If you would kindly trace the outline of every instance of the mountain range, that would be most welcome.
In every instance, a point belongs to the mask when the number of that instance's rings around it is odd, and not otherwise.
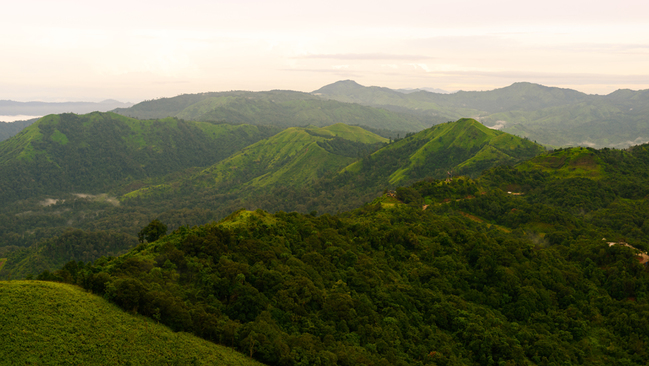
[[[96,111],[103,112],[109,111],[116,108],[126,108],[133,105],[133,103],[121,102],[112,99],[108,99],[100,102],[42,102],[38,101],[22,102],[7,100],[0,100],[0,116],[4,115],[8,116],[19,115],[42,116],[50,114],[71,113],[84,114]]]
[[[594,112],[609,103],[636,111],[639,122],[626,129],[641,134],[645,92],[621,91],[597,98],[573,91],[522,83],[494,91],[438,95],[423,91],[406,93],[347,82],[334,83],[312,94],[280,91],[193,94],[144,103],[116,112],[50,114],[0,143],[0,279],[0,308],[0,359],[23,364],[107,363],[321,365],[579,365],[645,365],[649,340],[649,143],[623,149],[580,147],[547,149],[530,138],[487,127],[484,120],[502,113],[526,116],[560,110],[590,126],[609,126],[609,120],[582,118],[575,106],[589,102]],[[440,120],[458,112],[477,112],[477,118],[453,118],[454,122]],[[568,122],[558,136],[572,139]],[[130,110],[146,120],[125,116]],[[378,99],[382,105],[360,105]],[[610,118],[623,116],[611,108]]]
[[[491,127],[531,139],[545,145],[554,146],[625,147],[649,141],[649,90],[634,91],[630,90],[619,90],[607,95],[589,95],[574,90],[550,87],[529,83],[515,83],[508,87],[482,92],[467,92],[461,91],[451,94],[442,94],[423,91],[405,94],[387,88],[363,86],[351,80],[345,80],[328,85],[312,92],[323,98],[365,105],[432,118],[438,121],[456,120],[463,117],[472,117]]]

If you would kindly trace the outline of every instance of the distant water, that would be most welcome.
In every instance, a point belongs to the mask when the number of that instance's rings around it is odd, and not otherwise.
[[[8,116],[4,115],[0,115],[0,121],[5,122],[11,122],[23,120],[28,120],[41,117],[43,116],[38,116],[20,115]]]

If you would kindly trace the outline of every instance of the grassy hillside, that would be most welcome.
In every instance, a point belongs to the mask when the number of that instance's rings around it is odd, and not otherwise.
[[[278,129],[258,126],[217,124],[202,122],[187,122],[173,118],[143,121],[108,113],[96,113],[81,116],[72,114],[52,115],[44,117],[12,138],[0,143],[0,202],[26,198],[41,194],[70,193],[74,192],[97,193],[141,179],[164,175],[193,166],[207,166],[226,157],[252,143],[276,133]]]
[[[446,176],[448,171],[452,171],[456,174],[475,175],[488,168],[498,165],[515,163],[531,157],[545,150],[542,147],[530,141],[498,131],[489,129],[473,119],[462,119],[456,122],[441,124],[396,142],[376,152],[366,159],[356,162],[344,170],[349,173],[373,172],[374,180],[386,182],[392,185],[400,185],[404,183],[429,177],[441,178]]]
[[[289,128],[269,138],[248,146],[232,156],[188,178],[183,178],[183,183],[171,182],[149,187],[145,187],[125,195],[126,199],[146,195],[157,194],[171,190],[175,186],[183,186],[190,185],[199,188],[225,192],[234,190],[240,194],[252,190],[267,190],[281,186],[298,187],[316,180],[327,174],[332,174],[388,140],[361,128],[342,124],[336,124],[331,126],[320,128],[303,128],[295,127]]]
[[[98,296],[71,285],[37,281],[0,282],[0,339],[0,353],[2,365],[66,365],[73,364],[96,365],[121,364],[138,365],[261,365],[231,349],[208,342],[186,333],[175,333],[153,320],[127,313]]]
[[[32,120],[18,121],[9,123],[5,122],[0,122],[0,141],[5,140],[17,134],[22,130],[36,121],[36,119],[30,119]]]
[[[322,127],[338,123],[366,126],[371,128],[404,131],[417,131],[433,125],[433,120],[407,114],[402,114],[360,105],[322,99],[307,93],[274,90],[267,92],[246,92],[242,91],[183,95],[171,98],[164,98],[140,103],[130,108],[116,109],[115,112],[126,116],[138,118],[156,118],[175,117],[189,120],[210,121],[259,125],[272,125],[282,127],[311,126]]]
[[[445,121],[466,117],[473,117],[490,126],[504,126],[503,131],[527,137],[540,143],[555,146],[625,147],[649,141],[649,91],[620,90],[605,96],[583,94],[573,90],[550,87],[529,83],[516,83],[504,88],[481,92],[459,92],[451,94],[440,94],[423,91],[404,94],[385,88],[365,87],[349,80],[333,83],[313,92],[323,98],[379,107],[415,115],[435,116]]]

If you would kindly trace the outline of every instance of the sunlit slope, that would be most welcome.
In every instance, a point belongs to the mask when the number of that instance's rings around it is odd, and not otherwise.
[[[84,115],[67,114],[46,116],[13,137],[0,143],[0,167],[3,173],[0,177],[0,199],[14,199],[30,197],[40,193],[50,194],[60,192],[101,192],[111,187],[134,180],[162,175],[194,166],[209,166],[248,145],[273,134],[279,130],[260,126],[218,124],[202,122],[187,122],[172,118],[157,120],[138,120],[111,113],[96,113]]]
[[[262,365],[237,352],[185,333],[176,333],[150,319],[128,314],[103,298],[71,285],[37,281],[0,282],[0,344],[1,364],[12,365],[36,364],[61,365],[75,364],[94,365],[126,364],[137,365]]]
[[[322,99],[307,93],[275,90],[266,92],[250,92],[240,91],[183,95],[142,102],[130,108],[114,110],[119,114],[139,118],[155,118],[176,117],[187,120],[214,121],[260,125],[273,125],[283,127],[308,126],[322,127],[338,123],[367,126],[374,128],[395,130],[418,131],[430,126],[432,122],[425,118],[354,104]]]
[[[356,162],[345,169],[348,173],[376,172],[376,180],[385,180],[392,185],[399,185],[412,180],[421,179],[430,176],[439,178],[446,176],[448,171],[452,171],[456,174],[475,175],[485,169],[502,164],[511,164],[524,160],[545,150],[542,146],[521,138],[488,128],[473,119],[462,119],[458,121],[438,125],[385,147],[376,152],[369,158]]]
[[[320,128],[303,128],[297,127],[289,128],[267,139],[258,142],[222,161],[185,180],[184,185],[188,184],[194,187],[228,191],[233,190],[238,191],[283,186],[298,187],[319,178],[328,173],[334,173],[356,160],[359,156],[375,148],[377,144],[386,143],[386,139],[358,127],[340,124]],[[126,198],[140,196],[171,189],[173,185],[180,186],[177,182],[158,186],[148,187],[126,194]]]

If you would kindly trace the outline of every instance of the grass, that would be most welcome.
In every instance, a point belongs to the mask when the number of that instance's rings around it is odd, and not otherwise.
[[[176,333],[152,320],[124,312],[104,299],[71,285],[37,281],[12,281],[0,283],[0,365],[106,365],[113,364],[138,365],[256,365],[260,364],[229,348],[214,344],[185,333]]]

